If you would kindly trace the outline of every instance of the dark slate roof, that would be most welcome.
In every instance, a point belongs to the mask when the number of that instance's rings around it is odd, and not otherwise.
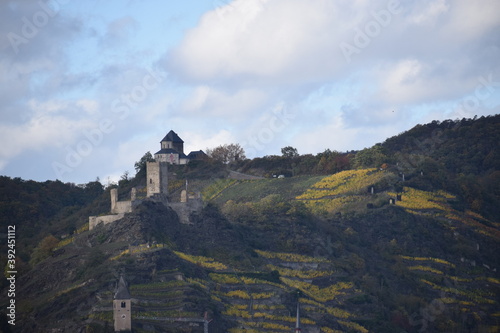
[[[130,293],[129,293],[127,284],[123,276],[120,276],[120,280],[119,280],[115,295],[114,294],[114,299],[129,299],[131,298]]]
[[[170,142],[179,143],[183,143],[184,141],[172,130],[170,130],[167,134],[160,142],[168,141]]]
[[[188,155],[187,157],[190,158],[194,158],[198,156],[208,156],[201,150],[197,151],[191,151]]]
[[[181,157],[179,158],[184,158],[188,157],[184,154],[179,153],[177,150],[170,148],[164,148],[155,153],[154,155],[161,154],[177,154]]]

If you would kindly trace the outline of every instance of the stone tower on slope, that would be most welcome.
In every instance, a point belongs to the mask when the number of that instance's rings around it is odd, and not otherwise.
[[[128,288],[127,284],[123,276],[120,276],[118,284],[114,297],[113,304],[113,308],[114,328],[115,332],[131,332],[131,297]]]
[[[147,188],[147,197],[149,198],[155,196],[168,196],[168,162],[158,161],[159,160],[152,162],[147,162],[146,168],[147,174],[146,184]]]

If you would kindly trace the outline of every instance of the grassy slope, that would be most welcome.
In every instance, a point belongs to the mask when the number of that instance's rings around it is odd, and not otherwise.
[[[289,200],[293,199],[324,177],[325,176],[300,176],[296,177],[279,179],[274,178],[270,179],[240,181],[232,183],[228,183],[229,186],[223,190],[220,194],[213,199],[216,204],[221,204],[229,200],[232,200],[238,202],[250,202],[257,201],[269,195],[274,194],[280,195],[285,199]]]
[[[424,307],[426,295],[434,295],[434,302],[448,311],[462,313],[462,317],[469,317],[492,323],[499,314],[491,311],[499,301],[495,299],[500,286],[498,274],[490,272],[488,263],[496,263],[495,258],[478,257],[471,252],[470,244],[472,239],[483,245],[497,247],[500,239],[499,224],[470,211],[463,212],[452,209],[452,203],[457,199],[454,195],[442,191],[428,192],[409,187],[402,187],[403,201],[397,203],[395,207],[401,207],[405,213],[415,216],[423,223],[432,223],[426,228],[434,230],[435,234],[424,241],[434,248],[426,249],[417,247],[411,248],[401,245],[404,239],[416,240],[420,238],[423,230],[413,234],[417,229],[409,229],[406,235],[400,233],[399,227],[393,230],[389,228],[388,232],[394,232],[392,239],[383,250],[390,252],[389,258],[396,263],[391,269],[393,273],[411,281],[421,293],[417,298],[407,302],[407,308]],[[271,194],[280,194],[287,200],[303,200],[313,213],[327,216],[338,211],[349,214],[367,214],[366,204],[376,201],[375,209],[386,206],[389,197],[396,197],[394,189],[398,182],[396,177],[389,172],[373,170],[346,171],[327,177],[322,176],[237,182],[228,182],[219,186],[219,193],[213,199],[218,205],[230,200],[238,202],[255,202]],[[281,281],[285,286],[300,289],[306,297],[303,301],[313,305],[306,308],[305,315],[312,319],[319,313],[336,313],[336,320],[347,331],[365,332],[364,328],[351,321],[356,316],[342,303],[332,303],[323,297],[334,289],[335,283],[319,288],[310,283],[314,274],[321,276],[322,272],[317,269],[286,271],[287,264],[293,264],[285,260],[265,267],[280,271]],[[249,307],[230,301],[225,313],[234,317],[242,324],[252,327],[254,318],[249,312]],[[432,324],[437,328],[446,320],[458,329],[463,324],[454,322],[458,315],[450,319],[433,319],[433,324],[424,318],[415,319],[407,312],[401,325],[414,328]],[[356,249],[348,257],[330,261],[341,266],[347,264],[364,266],[368,255],[364,259],[360,249]],[[354,223],[344,231],[358,241],[363,237],[357,234],[356,229],[360,229]],[[463,243],[463,248],[457,247],[454,241],[438,235],[441,233],[453,234],[456,240]],[[371,294],[369,290],[350,291],[347,287],[347,296],[354,299],[357,294]],[[479,258],[486,266],[476,268],[477,261],[466,256]],[[367,188],[375,184],[378,193],[370,195]],[[387,266],[387,262],[380,262],[382,258],[378,257],[373,260]],[[444,310],[440,310],[435,317],[444,317]],[[335,274],[331,272],[326,276],[335,281]],[[275,314],[262,315],[269,319],[276,318]],[[426,256],[430,252],[436,253],[436,257]],[[438,245],[434,237],[442,238]],[[490,329],[495,330],[494,326],[484,326]],[[402,293],[399,297],[411,297]],[[348,278],[346,284],[353,283]],[[464,237],[471,237],[467,242]],[[398,294],[395,289],[393,296]],[[365,241],[371,240],[365,236]]]

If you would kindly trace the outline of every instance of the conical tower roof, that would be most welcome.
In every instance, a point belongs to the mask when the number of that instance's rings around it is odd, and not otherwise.
[[[162,142],[166,141],[168,142],[181,143],[185,142],[178,136],[177,132],[176,134],[173,130],[170,130],[167,134],[161,141]]]
[[[114,299],[130,299],[131,297],[128,288],[127,284],[123,276],[121,274],[118,284],[114,297]]]

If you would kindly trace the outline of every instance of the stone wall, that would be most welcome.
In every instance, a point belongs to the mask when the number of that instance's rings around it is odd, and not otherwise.
[[[128,213],[132,212],[132,202],[130,201],[118,201],[116,204],[116,209],[110,213],[117,214],[124,213]]]
[[[125,214],[121,213],[121,214],[112,215],[98,216],[90,216],[89,219],[89,230],[91,230],[97,226],[98,224],[102,223],[105,225],[111,223],[120,219],[124,217]]]
[[[192,213],[196,213],[201,211],[203,207],[203,202],[200,197],[196,199],[190,199],[186,202],[169,203],[169,206],[176,212],[179,217],[181,223],[186,224],[193,224],[190,220],[190,216]]]
[[[111,204],[111,210],[110,208],[111,215],[97,216],[89,216],[89,231],[96,227],[99,223],[108,224],[118,220],[124,217],[125,213],[129,213],[133,211],[134,208],[142,202],[141,200],[137,200],[137,192],[135,188],[131,188],[131,200],[125,201],[118,201],[118,192],[116,188],[110,190]]]
[[[179,159],[180,159],[179,154],[157,154],[156,156],[155,154],[155,159],[160,162],[163,162],[173,164],[180,164]]]
[[[139,204],[141,202],[136,199],[137,197],[137,192],[136,188],[132,188],[131,191],[131,200],[125,201],[119,201],[117,200],[118,196],[118,192],[116,188],[110,190],[111,202],[111,211],[110,209],[111,214],[117,214],[128,213],[132,212],[133,208]]]

